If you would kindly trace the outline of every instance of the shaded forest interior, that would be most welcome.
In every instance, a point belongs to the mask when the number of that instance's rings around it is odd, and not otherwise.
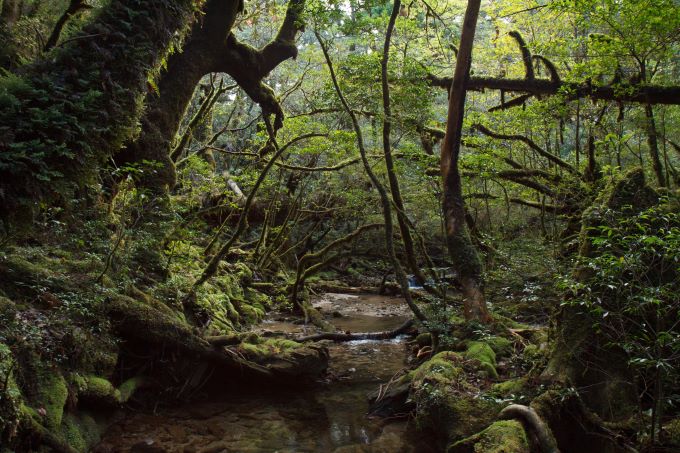
[[[153,0],[0,0],[0,452],[261,452],[276,451],[505,453],[678,452],[680,448],[680,5],[676,0]],[[264,434],[229,437],[231,431],[251,429],[263,406],[273,411],[258,421]],[[331,432],[338,419],[361,434]],[[138,424],[141,441],[127,432]],[[334,404],[347,412],[332,415]]]

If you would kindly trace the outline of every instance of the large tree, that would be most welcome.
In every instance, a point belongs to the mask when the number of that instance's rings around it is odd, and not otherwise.
[[[42,201],[49,202],[68,197],[79,187],[94,180],[99,166],[125,143],[133,139],[142,110],[144,97],[149,90],[147,81],[150,73],[157,68],[170,49],[180,45],[181,38],[187,31],[202,3],[188,0],[115,0],[105,7],[97,17],[69,42],[37,62],[0,78],[0,198],[1,202],[0,215],[5,219],[29,214]]]

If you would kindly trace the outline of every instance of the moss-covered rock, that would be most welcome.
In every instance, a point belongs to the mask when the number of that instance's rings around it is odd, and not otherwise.
[[[65,405],[69,394],[67,385],[65,380],[57,369],[44,369],[38,374],[35,388],[36,394],[31,402],[33,407],[42,417],[41,423],[48,429],[52,431],[58,431],[62,421]]]
[[[506,357],[512,354],[513,350],[513,342],[507,338],[498,336],[488,338],[484,338],[484,342],[491,347],[497,357]]]
[[[455,379],[459,378],[463,373],[461,366],[462,358],[459,354],[449,351],[444,351],[437,354],[414,370],[411,374],[413,384],[416,389],[421,388],[431,383],[434,384],[449,385],[453,383]]]
[[[416,337],[415,342],[419,347],[423,347],[428,346],[432,344],[432,337],[430,333],[426,332],[425,333],[421,333]]]
[[[486,342],[478,341],[472,341],[468,343],[467,348],[464,354],[465,359],[472,361],[479,366],[480,371],[490,378],[494,379],[498,378],[498,374],[496,370],[496,355],[494,351]]]
[[[529,442],[523,426],[520,422],[513,420],[506,421],[498,421],[482,431],[465,439],[456,442],[449,446],[446,453],[530,453],[531,451]]]
[[[416,419],[417,425],[422,429],[431,429],[438,433],[443,440],[448,442],[466,437],[481,429],[490,422],[497,412],[495,404],[477,397],[478,390],[474,385],[467,381],[467,376],[463,367],[465,360],[460,354],[448,350],[437,354],[408,375],[411,380],[410,399],[415,402],[417,412]]]
[[[512,395],[516,395],[520,394],[525,390],[527,383],[526,378],[522,377],[520,378],[512,379],[502,382],[495,384],[491,387],[491,393],[498,396],[507,397]]]

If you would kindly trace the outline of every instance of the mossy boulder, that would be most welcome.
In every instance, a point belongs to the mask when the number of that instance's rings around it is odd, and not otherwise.
[[[526,433],[522,425],[519,421],[511,420],[506,421],[498,421],[482,431],[467,438],[456,442],[448,447],[447,453],[531,453],[531,448]]]
[[[511,355],[513,351],[513,342],[507,338],[498,336],[487,338],[483,341],[488,345],[489,345],[496,355],[496,357],[506,357]]]
[[[526,378],[522,377],[520,378],[512,379],[502,382],[495,384],[491,387],[491,393],[498,396],[505,397],[521,394],[526,388],[527,382]]]
[[[460,354],[448,350],[437,354],[408,375],[411,380],[410,398],[415,404],[417,410],[416,421],[420,429],[431,429],[440,435],[442,441],[448,442],[466,437],[482,429],[494,417],[498,410],[494,403],[476,397],[479,390],[474,385],[467,381],[467,376],[463,367],[465,360]]]
[[[457,353],[449,351],[444,351],[437,354],[414,370],[411,374],[412,382],[415,388],[420,388],[430,384],[450,385],[464,373],[461,367],[462,357]]]
[[[467,348],[463,355],[466,360],[473,361],[479,368],[482,373],[487,377],[497,379],[498,375],[496,368],[496,354],[492,348],[485,342],[479,341],[472,341],[467,344]]]
[[[430,333],[426,332],[425,333],[421,333],[416,337],[415,342],[419,347],[431,346],[432,342],[432,337]]]

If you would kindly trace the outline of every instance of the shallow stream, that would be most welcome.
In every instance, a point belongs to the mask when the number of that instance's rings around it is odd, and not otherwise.
[[[133,414],[112,426],[95,451],[103,453],[126,452],[267,453],[271,452],[376,453],[428,453],[434,451],[415,435],[407,422],[370,419],[366,415],[368,409],[367,396],[405,367],[407,348],[403,338],[387,341],[359,341],[330,345],[329,383],[296,390],[263,389],[255,393],[230,394],[207,401],[197,402],[173,409],[162,409],[152,414]],[[327,294],[314,300],[314,306],[329,315],[327,319],[343,331],[357,332],[391,330],[399,326],[407,319],[407,309],[402,299],[382,296]],[[255,329],[266,336],[287,333],[305,334],[313,332],[310,327],[295,324],[276,314],[272,315]]]

